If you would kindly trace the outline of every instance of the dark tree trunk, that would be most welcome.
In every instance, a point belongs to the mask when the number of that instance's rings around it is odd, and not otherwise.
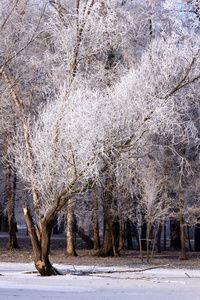
[[[200,224],[197,224],[195,227],[195,251],[200,251]]]
[[[148,224],[148,232],[147,236],[148,234],[147,243],[147,262],[149,262],[149,254],[152,238],[153,236],[154,226],[155,228],[154,224],[155,223],[151,224],[151,227],[149,231],[150,224]]]
[[[95,182],[92,188],[94,204],[94,219],[93,217],[94,225],[94,250],[96,250],[100,248],[100,244],[99,229],[98,212],[98,201],[97,196],[96,185]]]
[[[10,199],[9,198],[10,203],[8,203],[8,222],[9,232],[8,236],[7,249],[9,250],[15,248],[20,248],[18,244],[16,233],[16,228],[17,228],[16,224],[15,215],[15,198],[16,180],[16,176],[14,176],[13,188],[13,192]]]
[[[2,214],[0,219],[1,221],[0,227],[1,225],[1,230],[0,231],[3,232],[8,232],[9,230],[8,221],[8,217]]]
[[[40,239],[39,241],[38,236],[36,233],[36,229],[33,222],[32,217],[28,208],[24,207],[24,214],[27,226],[28,231],[31,241],[33,249],[35,266],[41,276],[45,276],[60,275],[60,274],[52,265],[49,260],[50,241],[53,224],[53,222],[49,223],[46,222],[45,218],[41,220],[40,227]]]
[[[182,197],[180,191],[179,194],[178,198],[179,204],[179,212],[180,226],[181,242],[181,255],[180,259],[182,260],[186,260],[188,259],[187,256],[186,252],[185,237],[185,226],[182,213],[183,202]]]
[[[9,232],[8,236],[7,249],[8,250],[15,248],[20,248],[18,244],[16,233],[16,224],[15,220],[12,219],[14,218],[9,218],[8,222],[9,224]]]
[[[124,250],[124,241],[123,226],[123,207],[122,209],[123,203],[123,186],[122,184],[121,189],[120,205],[119,208],[119,245],[118,250],[119,252],[123,250]]]
[[[141,227],[141,246],[143,251],[145,251],[147,249],[146,242],[147,228],[147,223],[144,221]]]
[[[94,247],[94,243],[89,236],[85,234],[84,230],[80,226],[78,227],[76,223],[75,227],[76,231],[82,240],[87,244],[88,248],[89,249],[93,249]]]
[[[161,253],[161,241],[162,227],[162,222],[160,221],[158,229],[157,238],[157,242],[156,251],[157,253]]]
[[[124,250],[124,239],[123,228],[123,224],[121,216],[120,215],[119,228],[119,243],[118,250],[119,252]]]
[[[126,221],[126,231],[127,245],[127,249],[129,250],[133,250],[132,234],[131,227],[131,223],[129,219],[127,220]]]
[[[15,202],[16,186],[17,177],[16,179],[16,173],[14,170],[13,179],[13,185],[12,187],[11,180],[12,176],[11,167],[8,161],[7,160],[6,173],[6,204],[8,220],[8,226],[9,230],[8,231],[8,235],[7,250],[9,250],[13,248],[19,248],[19,246],[17,240],[16,231],[15,212]],[[7,136],[5,133],[5,144],[6,154],[7,152]]]
[[[119,226],[118,222],[109,222],[111,221],[107,219],[105,220],[104,221],[104,236],[103,243],[101,247],[97,253],[94,255],[97,256],[105,257],[110,256],[119,256],[118,247]]]
[[[139,247],[140,245],[138,231],[136,226],[132,221],[131,223],[132,227],[131,225],[132,229],[132,230],[137,241]]]
[[[180,219],[180,223],[181,239],[181,255],[180,260],[185,260],[189,259],[187,257],[186,251],[185,240],[185,228],[183,218],[181,214]]]
[[[187,226],[187,237],[190,251],[192,251],[192,247],[190,239],[190,229],[188,225]]]
[[[167,247],[167,234],[166,225],[166,221],[164,221],[164,251],[166,251]]]
[[[97,220],[94,220],[94,248],[93,246],[94,250],[96,250],[100,248],[100,244],[99,229],[99,225]]]
[[[52,266],[49,260],[50,242],[51,235],[52,231],[52,226],[46,223],[43,219],[40,226],[41,230],[41,238],[40,242],[41,254],[40,252],[41,261],[42,263],[38,262],[40,263],[37,262],[38,266],[38,270],[39,272],[42,276],[46,276],[55,275],[55,270]],[[57,272],[56,273],[57,275]]]
[[[97,253],[94,255],[99,256],[104,256],[102,257],[111,256],[119,256],[118,248],[119,244],[119,222],[120,221],[116,220],[116,216],[113,216],[111,210],[112,212],[111,208],[114,202],[114,200],[112,192],[112,181],[110,177],[108,177],[107,180],[106,184],[106,188],[104,200],[104,236],[103,243],[101,247]]]
[[[154,222],[152,225],[151,223],[150,233],[149,231],[148,236],[147,247],[149,251],[152,242],[153,234],[155,226]]]
[[[171,219],[170,222],[170,233],[171,241],[170,248],[171,250],[176,249],[180,249],[181,247],[180,229],[180,222],[176,220]]]

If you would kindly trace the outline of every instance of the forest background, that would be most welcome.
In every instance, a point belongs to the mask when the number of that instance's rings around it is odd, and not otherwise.
[[[170,238],[170,249],[181,248],[181,259],[187,259],[185,237],[193,233],[195,250],[200,251],[199,214],[200,210],[199,147],[200,112],[199,87],[200,72],[199,1],[135,1],[99,0],[55,1],[3,0],[0,4],[0,83],[1,201],[1,229],[4,230],[7,224],[9,232],[7,248],[19,247],[16,237],[16,225],[18,213],[23,210],[27,228],[32,243],[35,265],[41,275],[55,275],[59,273],[52,265],[49,259],[52,230],[62,231],[66,228],[66,255],[76,255],[74,233],[77,232],[90,248],[96,249],[96,256],[117,256],[126,248],[131,249],[134,235],[141,250],[147,250],[147,257],[151,246],[160,252],[162,246],[165,251]]]

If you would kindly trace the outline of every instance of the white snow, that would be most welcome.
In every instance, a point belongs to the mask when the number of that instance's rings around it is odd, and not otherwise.
[[[4,263],[0,263],[0,300],[19,299],[33,300],[44,299],[56,299],[60,300],[64,299],[97,300],[132,300],[136,299],[161,300],[170,299],[180,300],[189,299],[195,300],[200,299],[200,270],[169,269],[163,268],[144,270],[145,271],[122,268],[93,266],[76,266],[54,265],[61,271],[66,274],[62,276],[42,277],[35,272],[31,273],[30,271],[35,271],[34,264]],[[106,271],[114,271],[118,272],[109,273]],[[126,272],[119,272],[125,269]]]

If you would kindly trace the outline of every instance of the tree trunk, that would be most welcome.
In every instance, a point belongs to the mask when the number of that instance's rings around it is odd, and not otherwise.
[[[14,248],[18,249],[20,248],[18,244],[16,233],[16,228],[15,211],[15,198],[16,180],[16,175],[14,175],[13,184],[13,192],[10,199],[9,198],[10,203],[6,203],[8,204],[8,224],[9,230],[8,235],[7,250],[13,249]]]
[[[1,226],[0,231],[3,232],[8,232],[9,231],[8,224],[8,217],[2,214],[0,218],[1,223],[0,226]]]
[[[103,243],[101,247],[97,253],[96,252],[95,256],[104,256],[102,257],[111,256],[119,256],[118,248],[119,240],[119,223],[116,219],[116,216],[114,216],[113,217],[111,208],[114,200],[113,198],[112,189],[112,181],[110,177],[108,177],[107,180],[106,184],[106,188],[104,200],[104,236]]]
[[[176,249],[180,249],[181,247],[180,229],[180,222],[174,219],[171,219],[170,222],[170,239],[171,237],[170,248],[171,250]]]
[[[147,225],[146,221],[143,220],[143,223],[141,227],[141,246],[143,251],[145,251],[147,248],[146,243],[147,229]]]
[[[131,224],[132,231],[137,241],[138,245],[139,246],[140,246],[139,237],[138,231],[136,226],[132,221]]]
[[[185,228],[183,218],[181,214],[180,217],[180,223],[181,239],[181,255],[180,260],[185,260],[189,259],[187,257],[186,251],[185,240]]]
[[[73,222],[73,215],[72,204],[72,200],[71,198],[68,202],[67,213],[67,223],[66,227],[67,243],[66,255],[69,256],[77,256],[77,254],[75,250],[75,245],[73,235],[73,227],[74,229]]]
[[[129,250],[133,250],[132,234],[131,229],[131,222],[128,218],[128,220],[126,220],[126,231],[127,245],[127,249]]]
[[[179,199],[179,211],[180,225],[181,241],[181,255],[180,260],[186,260],[189,258],[187,258],[185,242],[185,226],[182,213],[182,208],[183,206],[181,193],[179,191],[178,201]]]
[[[120,200],[119,215],[119,245],[118,250],[119,252],[123,250],[124,250],[124,242],[123,227],[122,212],[122,200],[123,190],[123,186],[121,186],[121,195]]]
[[[8,217],[9,231],[8,235],[7,250],[10,250],[14,248],[17,249],[17,248],[19,249],[20,248],[18,244],[16,233],[16,224],[15,220],[11,217]]]
[[[162,227],[162,221],[160,221],[159,224],[157,236],[157,242],[156,251],[157,253],[161,253],[161,241]]]
[[[61,275],[52,265],[49,260],[50,241],[53,224],[53,222],[51,223],[47,223],[44,217],[43,220],[42,218],[40,225],[40,242],[36,233],[36,229],[33,222],[29,209],[26,207],[24,207],[24,214],[27,226],[28,231],[31,241],[33,249],[35,266],[41,276]]]
[[[166,251],[167,247],[167,239],[166,234],[167,236],[166,232],[167,234],[166,225],[166,221],[164,221],[164,251]]]
[[[96,190],[96,185],[95,182],[92,188],[94,204],[94,250],[96,250],[100,248],[100,243],[99,230],[98,213],[98,202]]]
[[[105,220],[104,221],[104,236],[103,243],[101,247],[97,253],[94,255],[97,256],[105,257],[110,256],[119,256],[118,247],[118,224],[119,226],[118,222],[111,222],[107,219]]]
[[[123,228],[123,224],[121,216],[120,215],[119,226],[119,245],[118,249],[119,253],[120,251],[124,250],[124,241]]]
[[[148,228],[147,233],[148,231],[147,236],[147,262],[149,262],[149,252],[150,248],[153,235],[154,227],[155,227],[154,225],[154,221],[151,225],[151,227],[149,230],[150,225],[148,222]]]
[[[83,241],[87,244],[89,250],[90,249],[94,249],[94,243],[89,236],[85,234],[83,228],[79,226],[79,228],[76,223],[75,228],[75,229],[78,234]]]
[[[8,220],[8,226],[9,230],[8,231],[8,235],[7,250],[9,250],[15,248],[19,248],[19,246],[17,240],[16,232],[15,213],[15,203],[16,183],[16,173],[14,170],[13,181],[13,186],[12,188],[11,179],[11,167],[8,161],[7,160],[6,171],[6,204]],[[7,153],[7,136],[5,133],[5,145],[6,155]]]
[[[199,223],[195,225],[195,251],[200,251],[200,224]]]

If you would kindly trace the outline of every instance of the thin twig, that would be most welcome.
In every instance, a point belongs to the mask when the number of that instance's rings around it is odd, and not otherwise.
[[[98,271],[94,271],[90,273],[92,274],[96,274],[100,273],[104,274],[119,273],[133,273],[142,272],[154,269],[160,268],[169,267],[169,264],[165,264],[167,265],[163,265],[155,266],[143,269],[137,269],[139,270],[135,269],[121,270],[116,270],[102,271],[104,272]]]

